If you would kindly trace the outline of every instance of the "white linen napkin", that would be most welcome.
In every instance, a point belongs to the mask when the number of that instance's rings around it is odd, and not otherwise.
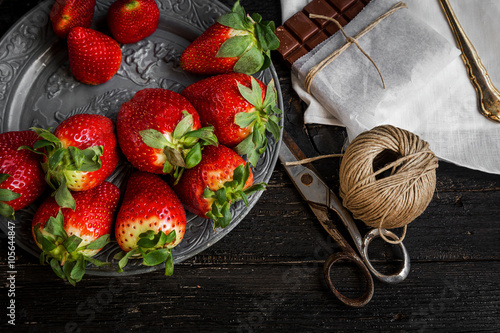
[[[478,112],[476,93],[467,75],[462,59],[458,56],[450,64],[440,71],[438,75],[425,87],[406,97],[405,107],[401,111],[401,101],[392,101],[387,98],[377,110],[382,110],[379,118],[375,117],[365,124],[346,124],[350,141],[360,133],[377,125],[388,123],[413,132],[430,143],[432,149],[439,158],[470,168],[492,173],[500,174],[500,123],[495,123],[487,119]],[[452,0],[451,4],[465,31],[477,50],[495,85],[500,88],[500,62],[496,61],[500,53],[500,36],[497,32],[500,27],[500,1],[496,0],[471,1],[467,0]],[[414,15],[420,18],[456,46],[455,41],[442,10],[437,0],[406,0],[405,2]],[[304,116],[304,122],[333,125],[342,125],[333,115],[312,96],[304,91],[303,84],[292,74],[292,83],[299,96],[309,105]],[[283,22],[296,12],[302,9],[311,0],[281,0]],[[387,121],[386,114],[399,114]],[[394,104],[398,108],[396,113]]]

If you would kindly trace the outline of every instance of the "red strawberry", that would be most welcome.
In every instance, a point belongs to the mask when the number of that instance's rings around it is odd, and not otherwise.
[[[75,27],[81,27],[88,28],[91,26],[95,8],[96,0],[56,0],[51,10],[50,17],[54,31],[60,38],[67,38],[68,35],[71,29]]]
[[[107,18],[108,25],[115,40],[123,44],[135,43],[149,36],[155,32],[158,26],[159,20],[159,10],[155,0],[118,0],[111,5],[108,11]]]
[[[49,263],[56,274],[62,279],[66,279],[73,285],[81,280],[84,274],[87,261],[98,266],[109,264],[93,258],[109,241],[113,220],[114,213],[117,208],[120,192],[116,186],[108,182],[104,182],[89,191],[75,193],[76,209],[60,208],[53,197],[49,197],[38,209],[32,221],[32,232],[36,243],[42,250],[40,261]]]
[[[270,65],[270,51],[278,48],[280,42],[274,33],[275,29],[274,22],[270,21],[261,22],[262,18],[259,14],[247,15],[237,0],[231,12],[218,18],[216,23],[211,26],[185,49],[180,58],[180,66],[186,71],[201,74],[218,74],[232,72],[238,72],[252,74],[264,69]]]
[[[33,128],[42,139],[34,144],[34,148],[44,148],[45,161],[42,165],[46,174],[47,183],[55,190],[55,199],[61,207],[65,207],[75,209],[75,204],[68,189],[75,191],[85,191],[95,187],[104,181],[116,168],[119,158],[117,144],[113,122],[105,116],[93,114],[77,114],[65,120],[55,129],[53,134],[48,130]]]
[[[214,220],[214,228],[220,227],[224,228],[229,224],[232,218],[230,211],[230,205],[237,201],[242,200],[248,205],[248,195],[260,190],[264,189],[265,184],[261,183],[253,185],[253,174],[248,164],[239,155],[229,148],[221,145],[217,146],[209,146],[204,149],[202,160],[196,167],[186,171],[178,184],[173,187],[184,205],[191,212],[202,217]]]
[[[68,52],[70,68],[72,73],[77,80],[83,83],[91,85],[97,85],[106,82],[112,78],[120,68],[122,57],[121,49],[119,45],[116,41],[100,32],[90,29],[80,27],[76,27],[71,30],[68,36]]]
[[[241,155],[246,155],[251,164],[255,166],[260,156],[265,150],[267,146],[266,130],[273,134],[276,141],[280,135],[279,119],[276,115],[282,112],[276,107],[277,99],[273,81],[266,87],[262,82],[246,74],[238,73],[230,73],[211,77],[201,80],[187,87],[182,93],[192,104],[198,112],[204,126],[212,125],[219,142],[229,147],[233,147]]]
[[[23,146],[32,147],[39,137],[33,131],[13,131],[0,134],[0,215],[14,220],[14,212],[27,206],[36,200],[43,192],[46,186],[43,172],[40,165],[41,160],[40,156],[31,151],[24,149],[17,149]]]
[[[186,216],[183,206],[170,186],[158,176],[150,173],[137,171],[129,178],[123,201],[116,220],[115,233],[118,244],[125,253],[119,254],[119,272],[127,263],[129,257],[139,254],[143,257],[143,264],[149,266],[157,265],[165,262],[165,275],[171,275],[173,271],[173,261],[171,253],[171,249],[180,243],[185,233],[186,223]]]
[[[117,133],[120,146],[127,159],[139,170],[160,174],[171,174],[178,180],[184,169],[188,169],[196,165],[201,160],[201,149],[204,144],[217,144],[217,139],[213,134],[213,127],[201,128],[198,114],[191,104],[182,96],[172,91],[158,88],[159,89],[144,89],[136,93],[132,99],[121,106],[117,120]]]

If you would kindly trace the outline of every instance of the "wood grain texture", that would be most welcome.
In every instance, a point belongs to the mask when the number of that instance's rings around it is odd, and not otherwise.
[[[410,254],[412,265],[409,277],[399,285],[387,285],[375,280],[375,295],[368,305],[360,309],[350,309],[341,304],[327,289],[322,276],[322,265],[327,256],[338,249],[327,236],[288,178],[282,166],[277,165],[267,190],[247,217],[226,237],[202,253],[176,266],[174,276],[167,278],[159,271],[142,275],[114,278],[86,276],[76,288],[64,283],[54,275],[49,267],[39,265],[38,259],[18,248],[16,252],[16,332],[94,332],[108,331],[175,332],[182,331],[259,332],[263,331],[388,332],[500,332],[500,209],[500,176],[473,171],[440,161],[436,194],[426,212],[410,224],[405,244]],[[338,127],[305,126],[302,121],[303,105],[292,90],[289,72],[276,58],[274,62],[279,76],[285,104],[286,128],[309,156],[342,151],[346,132]],[[39,1],[0,0],[0,34],[5,33],[9,27]],[[247,12],[260,12],[264,18],[281,22],[279,0],[261,1],[243,0]],[[5,235],[0,235],[0,307],[5,309],[7,289],[7,243]],[[335,271],[335,279],[347,294],[357,295],[360,284],[348,266]],[[315,164],[327,182],[337,191],[340,159],[330,159]],[[376,242],[370,254],[379,267],[394,269],[387,261],[393,257],[391,247]],[[6,325],[5,310],[1,310],[0,331],[13,332],[12,327]],[[360,230],[368,230],[359,222]],[[223,0],[230,7],[232,1]]]

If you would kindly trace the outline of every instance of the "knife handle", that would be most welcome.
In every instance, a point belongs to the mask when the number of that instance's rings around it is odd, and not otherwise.
[[[480,59],[477,52],[459,22],[448,0],[439,0],[457,43],[462,52],[461,56],[466,66],[469,77],[475,89],[478,100],[479,112],[486,117],[496,122],[500,122],[500,93],[493,84],[490,77]]]

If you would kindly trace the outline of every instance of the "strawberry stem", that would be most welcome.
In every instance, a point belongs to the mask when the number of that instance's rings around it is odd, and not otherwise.
[[[125,6],[125,8],[129,11],[131,11],[138,7],[138,2],[136,0],[132,0],[128,2]]]
[[[215,135],[213,126],[207,126],[193,131],[194,120],[193,116],[186,111],[182,111],[184,116],[181,121],[177,124],[171,135],[163,133],[155,129],[148,129],[140,131],[139,133],[144,143],[148,146],[155,149],[161,149],[166,157],[163,168],[163,173],[173,175],[176,185],[183,173],[184,169],[189,169],[197,165],[201,160],[201,151],[203,146],[212,145],[217,145],[218,141]]]
[[[265,190],[266,183],[258,183],[246,189],[244,187],[250,175],[250,167],[248,162],[244,166],[240,165],[233,171],[233,180],[224,183],[223,187],[214,192],[207,187],[204,191],[203,196],[204,198],[212,201],[211,211],[207,212],[206,216],[214,221],[213,228],[225,228],[230,224],[232,217],[230,210],[231,205],[238,201],[243,200],[246,206],[248,206],[248,195],[249,195],[257,191]]]
[[[85,267],[88,261],[97,266],[109,265],[110,263],[100,261],[84,254],[83,250],[93,250],[100,249],[109,242],[109,234],[103,235],[87,245],[83,246],[79,246],[82,241],[82,239],[74,235],[69,237],[64,228],[64,218],[60,209],[56,217],[52,217],[45,223],[44,228],[40,228],[40,223],[35,226],[33,230],[37,244],[42,250],[40,257],[40,264],[49,263],[56,275],[62,279],[67,281],[74,286],[83,278],[85,271]]]
[[[239,59],[233,67],[234,71],[251,75],[270,66],[271,62],[270,55],[270,51],[279,48],[279,40],[274,33],[275,29],[275,25],[273,21],[262,21],[262,16],[256,13],[248,15],[237,0],[233,6],[232,11],[217,18],[218,23],[236,30],[239,32],[244,31],[250,34],[252,38],[242,38],[241,34],[232,37],[225,41],[217,54],[217,57],[238,57]]]
[[[15,212],[13,208],[9,205],[6,202],[14,200],[20,197],[21,197],[21,195],[13,191],[7,189],[1,188],[0,191],[0,215],[1,215],[8,219],[15,220]],[[0,173],[0,184],[9,178],[12,175]]]
[[[102,165],[101,157],[103,154],[103,146],[95,146],[87,148],[83,150],[72,146],[65,148],[60,140],[49,130],[34,127],[30,129],[33,129],[41,139],[34,143],[33,148],[23,146],[22,148],[44,155],[46,161],[41,164],[46,175],[45,179],[49,186],[55,190],[52,194],[60,207],[75,209],[75,202],[69,190],[72,186],[67,183],[72,180],[68,178],[68,173],[77,174],[95,171],[99,170]],[[43,148],[43,152],[37,150]]]
[[[247,19],[254,25],[257,23],[252,19],[253,18],[249,15],[251,14],[246,14]]]
[[[175,229],[166,234],[161,230],[155,234],[153,230],[148,230],[148,231],[139,235],[139,239],[137,242],[137,247],[128,252],[123,251],[115,255],[113,258],[119,260],[117,272],[122,273],[123,269],[128,263],[129,258],[138,254],[142,257],[144,266],[156,266],[165,263],[165,275],[172,275],[173,271],[173,260],[171,252],[170,244],[175,243],[176,235]]]
[[[236,152],[241,155],[246,155],[250,163],[255,166],[267,147],[267,142],[266,131],[272,134],[275,141],[278,141],[281,134],[281,128],[278,124],[280,120],[278,116],[283,112],[276,107],[277,99],[277,95],[274,83],[272,79],[267,86],[264,102],[262,99],[262,90],[256,79],[251,76],[251,89],[239,83],[238,88],[240,93],[245,100],[255,107],[257,111],[248,113],[242,112],[238,113],[235,117],[235,123],[242,128],[252,128],[252,133],[244,140],[235,147]]]

